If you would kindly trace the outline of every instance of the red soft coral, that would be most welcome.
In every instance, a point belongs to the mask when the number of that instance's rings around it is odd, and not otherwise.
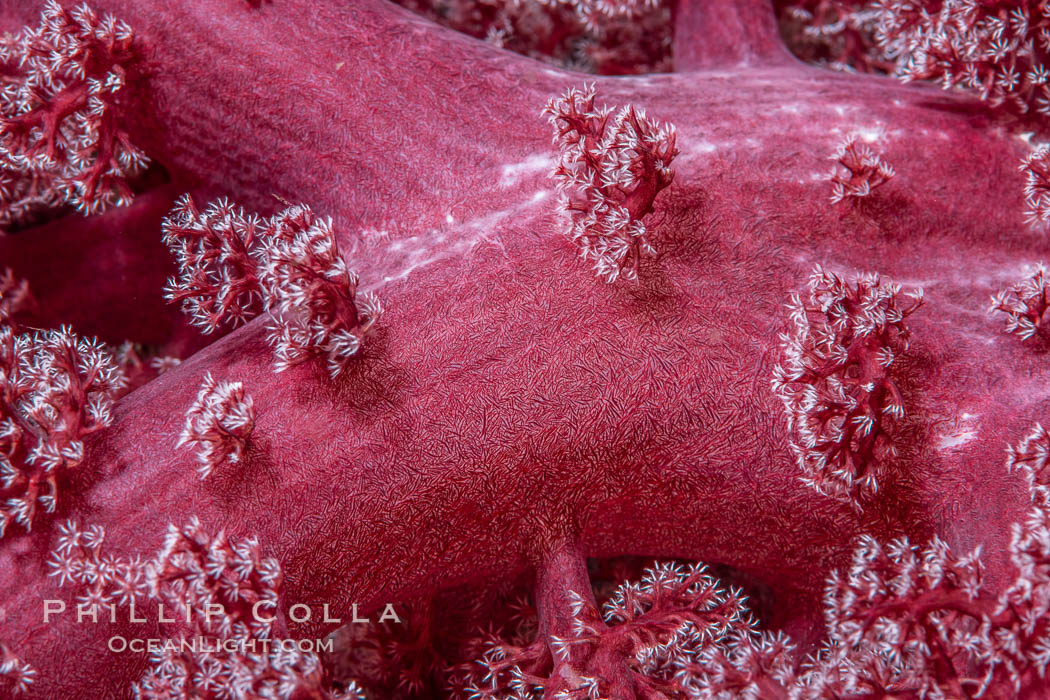
[[[245,448],[255,424],[255,417],[252,399],[246,394],[242,382],[216,381],[211,374],[205,374],[196,400],[186,413],[186,424],[180,436],[177,446],[189,445],[197,447],[198,470],[205,479],[214,469],[226,462],[239,463],[242,459]]]
[[[149,159],[133,144],[122,127],[120,98],[126,79],[126,66],[134,53],[131,27],[109,15],[100,15],[84,4],[68,10],[54,0],[47,0],[38,26],[0,40],[0,229],[23,224],[43,210],[67,203],[84,212],[96,212],[110,205],[128,203],[133,195],[128,181],[143,170]]]
[[[611,108],[595,108],[596,91],[593,85],[583,90],[572,88],[560,99],[552,99],[544,110],[555,130],[554,141],[559,146],[560,160],[554,174],[560,187],[570,191],[564,207],[571,217],[571,234],[585,258],[592,262],[598,275],[610,283],[621,276],[636,281],[641,256],[655,254],[642,219],[652,211],[655,197],[674,180],[674,172],[669,166],[678,152],[674,127],[651,120],[633,106],[624,107],[614,117]]]
[[[268,339],[275,352],[275,367],[278,372],[317,355],[326,356],[329,373],[335,378],[360,348],[364,339],[384,310],[375,294],[357,292],[358,280],[339,255],[330,218],[317,217],[308,206],[293,206],[266,220],[243,212],[222,199],[200,212],[190,197],[184,196],[164,221],[164,240],[176,256],[181,274],[169,280],[165,298],[181,303],[191,322],[209,334],[223,325],[238,326],[265,309],[271,311],[272,328]]]
[[[61,483],[84,460],[84,437],[108,426],[112,420],[111,410],[115,395],[124,386],[125,378],[108,352],[97,340],[80,338],[66,328],[55,331],[17,334],[8,325],[0,325],[0,488],[4,501],[0,509],[0,538],[12,522],[31,528],[41,508],[48,513],[55,512]]]
[[[1002,452],[1050,410],[1043,348],[1005,336],[984,312],[988,296],[1032,259],[1046,235],[1025,224],[1018,162],[1028,150],[1023,124],[964,93],[825,71],[793,62],[778,42],[769,6],[748,1],[679,0],[675,14],[676,74],[594,80],[601,98],[675,124],[674,186],[639,193],[628,212],[660,247],[633,284],[603,284],[580,265],[555,202],[549,125],[537,114],[580,81],[580,75],[450,33],[381,0],[261,3],[257,8],[222,0],[162,4],[97,0],[134,27],[142,63],[128,73],[128,131],[172,182],[96,217],[71,216],[0,240],[5,261],[41,301],[37,327],[72,321],[78,332],[144,345],[144,357],[186,330],[158,302],[171,259],[159,245],[161,212],[184,190],[201,202],[227,197],[269,217],[276,199],[310,205],[309,240],[333,240],[287,251],[311,268],[286,280],[310,300],[266,311],[263,255],[226,268],[259,296],[222,295],[223,236],[190,253],[216,312],[243,309],[245,323],[189,342],[183,363],[117,400],[109,427],[92,433],[56,510],[106,530],[104,561],[133,562],[169,524],[199,514],[202,543],[224,528],[233,544],[253,535],[284,572],[279,607],[326,604],[343,620],[404,600],[416,610],[392,649],[376,635],[375,697],[442,697],[449,670],[470,663],[472,631],[505,621],[504,600],[526,594],[536,608],[535,622],[498,636],[548,690],[630,697],[650,686],[771,697],[845,694],[854,680],[882,693],[899,673],[917,686],[972,689],[993,670],[986,697],[1045,696],[1047,680],[1040,676],[1045,527],[1019,476],[1002,469]],[[800,313],[823,332],[801,340],[813,383],[828,364],[853,400],[877,403],[851,417],[882,431],[898,453],[891,468],[878,448],[870,454],[879,490],[842,503],[800,486],[790,447],[800,439],[769,384],[792,313],[784,304],[818,262],[833,270],[878,270],[880,283],[842,281],[842,307],[869,300],[872,314],[896,312],[845,365],[827,353],[862,327],[864,312],[831,319],[812,301]],[[106,649],[113,633],[177,638],[166,625],[78,624],[72,611],[41,625],[41,600],[66,599],[44,562],[63,534],[43,518],[30,534],[14,527],[0,543],[0,582],[7,648],[39,671],[32,689],[43,697],[126,697],[150,662]],[[244,386],[257,412],[242,468],[199,479],[195,450],[174,448],[205,374]],[[325,371],[326,347],[276,374],[266,328],[275,312],[288,322],[359,332],[367,322],[334,303],[321,278],[330,273],[343,298],[376,290],[391,307],[334,379]],[[704,561],[714,582],[642,603],[631,620],[599,620],[609,589],[641,578],[637,571],[597,583],[587,569],[621,557],[680,559],[683,575]],[[844,134],[884,134],[900,173],[861,206],[828,206],[827,157]],[[700,615],[712,591],[744,590],[755,619],[670,673],[663,660],[691,647],[676,635],[675,616]],[[892,542],[936,543],[937,556],[952,567],[982,544],[982,586],[973,613],[922,609],[923,601],[959,602],[964,594],[916,569],[912,596],[892,587],[916,551]],[[937,618],[951,616],[965,632],[978,620],[1005,641],[976,660],[911,649],[897,660],[873,657],[899,628],[910,644],[938,641]],[[877,608],[839,604],[841,624],[827,628],[821,591],[831,570],[842,571],[843,600],[871,576]],[[875,620],[853,650],[819,649],[854,619]],[[890,288],[888,279],[929,292],[926,308],[902,318],[916,302]],[[854,583],[847,568],[861,536],[873,564]],[[319,617],[287,632],[305,640],[335,631]],[[0,9],[5,28],[33,19],[18,0]],[[333,266],[337,257],[367,272],[359,288]],[[318,695],[346,688],[325,678],[306,688]],[[885,346],[901,357],[887,368],[877,362]]]
[[[849,283],[818,266],[811,277],[808,299],[794,296],[789,304],[795,331],[783,337],[784,363],[774,368],[773,391],[783,400],[794,436],[792,446],[805,483],[824,494],[858,503],[876,492],[880,467],[896,455],[888,425],[892,419],[904,417],[904,399],[891,374],[891,368],[908,348],[909,330],[904,320],[922,305],[922,290],[904,296],[899,285],[875,275],[863,275]]]

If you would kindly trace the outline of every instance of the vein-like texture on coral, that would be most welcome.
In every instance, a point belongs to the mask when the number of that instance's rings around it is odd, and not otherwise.
[[[543,105],[583,83],[582,76],[452,33],[381,0],[246,3],[206,0],[162,4],[100,0],[93,7],[127,22],[141,43],[125,83],[130,141],[164,169],[173,184],[149,187],[130,205],[86,220],[63,219],[0,241],[0,262],[30,284],[42,324],[72,323],[79,334],[181,347],[185,360],[116,402],[110,426],[84,439],[84,460],[45,527],[9,532],[0,545],[4,644],[37,672],[31,691],[41,697],[126,697],[149,666],[143,655],[109,653],[108,637],[156,628],[78,624],[71,612],[42,625],[42,600],[68,597],[46,571],[62,517],[105,528],[107,549],[120,556],[157,549],[166,525],[196,516],[212,531],[257,538],[264,553],[282,564],[284,601],[378,610],[388,601],[473,600],[449,627],[483,624],[498,606],[476,591],[525,586],[543,603],[538,628],[550,638],[570,638],[575,595],[590,596],[584,557],[660,556],[725,566],[770,600],[761,623],[807,653],[826,635],[822,595],[830,571],[849,567],[858,536],[926,543],[936,534],[957,553],[983,547],[984,585],[997,593],[1014,583],[1010,525],[1024,521],[1030,505],[1024,478],[1004,468],[1006,445],[1016,445],[1050,409],[1046,356],[1033,339],[1019,343],[986,308],[988,297],[1023,278],[1046,237],[1025,222],[1024,179],[1017,165],[1032,149],[1016,123],[967,94],[814,68],[794,61],[780,43],[771,8],[762,2],[679,1],[675,22],[675,74],[593,79],[604,104],[633,106],[677,130],[675,176],[644,221],[656,255],[639,259],[638,282],[598,280],[569,237],[549,174],[557,162]],[[378,293],[388,311],[336,378],[318,357],[275,373],[263,316],[203,345],[162,301],[162,287],[176,270],[160,238],[160,221],[184,190],[203,202],[225,197],[267,217],[295,201],[333,219],[332,233],[347,267],[362,271],[361,290]],[[770,385],[791,320],[786,304],[818,263],[844,279],[869,270],[926,293],[924,308],[908,316],[909,347],[892,367],[906,416],[893,425],[896,459],[879,474],[879,489],[859,513],[801,484],[784,410]],[[241,466],[199,479],[192,450],[174,449],[206,372],[217,382],[241,382],[253,401],[256,422]],[[861,199],[829,206],[827,158],[849,134],[871,134],[896,176]],[[38,3],[19,0],[0,7],[0,27],[14,31],[39,17]],[[1036,562],[1041,540],[1018,528],[1015,549]],[[334,631],[317,615],[290,631],[306,638]],[[788,653],[780,637],[771,637],[757,661]]]

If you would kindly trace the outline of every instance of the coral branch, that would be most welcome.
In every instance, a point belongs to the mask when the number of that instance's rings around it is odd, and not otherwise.
[[[189,444],[197,449],[198,469],[203,480],[216,468],[226,462],[237,463],[241,461],[246,446],[255,424],[255,414],[251,397],[246,395],[242,382],[216,382],[209,372],[204,378],[197,398],[186,414],[186,424],[176,447]]]
[[[357,293],[358,275],[349,271],[338,253],[330,218],[317,217],[307,205],[293,206],[266,220],[237,209],[222,199],[200,212],[188,195],[183,197],[163,223],[165,242],[176,255],[180,276],[170,279],[164,295],[171,302],[180,302],[193,323],[209,334],[224,324],[236,326],[257,315],[263,307],[270,311],[272,323],[268,339],[276,352],[275,369],[279,371],[318,355],[326,356],[330,376],[337,376],[360,350],[363,340],[383,313],[383,307],[373,293]]]
[[[1044,62],[1050,36],[1050,16],[1045,5],[1037,3],[1019,3],[1002,0],[975,2],[968,0],[948,0],[935,7],[900,0],[879,4],[880,18],[876,36],[887,55],[897,57],[896,74],[906,81],[921,80],[939,81],[945,88],[961,86],[974,90],[993,106],[1005,106],[1021,112],[1034,111],[1045,117],[1050,114],[1050,75]]]
[[[1047,470],[1047,464],[1050,457],[1050,434],[1040,424],[1036,424],[1031,433],[1027,436],[1017,445],[1008,447],[1007,469],[1012,470],[1019,470],[1023,472],[1027,480],[1029,489],[1034,501],[1042,505],[1050,511],[1050,474]]]
[[[595,108],[596,87],[592,85],[584,90],[572,88],[560,99],[551,99],[544,111],[554,128],[554,140],[562,154],[553,174],[560,188],[573,190],[563,205],[572,218],[571,236],[580,247],[583,257],[593,261],[597,274],[609,283],[621,276],[636,281],[641,254],[655,254],[642,218],[652,211],[655,198],[675,178],[670,163],[678,153],[674,126],[651,120],[633,106],[624,107],[613,119],[611,108]]]
[[[849,198],[862,198],[868,196],[876,188],[886,183],[894,174],[893,168],[885,162],[866,145],[858,142],[857,136],[851,134],[840,146],[831,159],[838,163],[831,176],[832,188],[831,202],[835,204]]]
[[[112,357],[97,340],[78,339],[68,328],[31,334],[15,334],[9,326],[0,325],[0,490],[5,502],[0,508],[0,538],[13,520],[30,530],[41,506],[48,514],[55,510],[61,480],[82,462],[84,455],[83,437],[109,426],[114,397],[124,385],[125,379]]]
[[[291,207],[272,219],[272,243],[266,254],[263,282],[267,304],[274,318],[268,340],[276,352],[275,370],[280,371],[316,355],[326,355],[329,373],[334,378],[340,374],[348,362],[359,350],[365,337],[385,310],[374,294],[357,292],[358,276],[348,270],[337,249],[331,226],[331,219],[318,217],[306,206]]]
[[[1050,219],[1050,147],[1042,146],[1024,158],[1019,168],[1024,175],[1026,180],[1024,192],[1025,199],[1028,209],[1026,213],[1028,223],[1034,225],[1047,223]]]
[[[263,305],[258,271],[265,244],[261,239],[263,223],[254,215],[247,216],[224,199],[210,204],[202,213],[189,195],[183,195],[162,223],[164,242],[175,255],[180,275],[169,280],[164,296],[171,303],[179,303],[191,322],[205,333],[213,333],[223,325],[235,327],[260,313]]]
[[[281,566],[272,558],[262,559],[256,539],[230,539],[222,532],[210,536],[194,518],[185,527],[170,526],[163,548],[149,561],[101,554],[106,532],[98,525],[84,530],[71,521],[61,528],[58,546],[50,559],[51,573],[62,584],[71,583],[83,590],[79,606],[89,611],[98,607],[143,605],[148,601],[158,604],[158,619],[169,625],[168,636],[152,655],[153,666],[134,687],[134,696],[143,700],[162,700],[192,696],[204,700],[228,698],[316,698],[320,700],[363,700],[363,695],[353,686],[343,691],[330,688],[317,656],[273,635],[284,630],[278,610],[282,577]]]
[[[825,595],[830,644],[820,660],[823,675],[855,693],[876,693],[886,690],[915,693],[919,696],[969,697],[979,681],[966,677],[965,669],[978,661],[981,649],[988,644],[985,613],[992,611],[989,599],[981,599],[982,568],[979,549],[961,558],[954,557],[945,543],[935,537],[921,553],[905,540],[895,540],[884,547],[870,538],[862,538],[854,554],[853,564],[844,576],[832,575]]]
[[[100,16],[83,4],[69,11],[53,0],[47,0],[38,27],[24,29],[20,34],[0,39],[0,139],[0,228],[25,223],[41,211],[67,203],[86,213],[95,213],[111,205],[126,205],[133,197],[128,181],[144,169],[148,161],[144,153],[134,146],[119,124],[122,107],[119,100],[126,80],[126,68],[134,54],[131,27],[111,16]]]
[[[792,448],[803,475],[803,481],[821,493],[850,501],[854,506],[877,490],[880,465],[896,454],[887,430],[887,417],[901,418],[904,414],[903,399],[889,371],[899,356],[907,350],[909,333],[903,320],[922,304],[921,290],[904,297],[899,286],[874,274],[864,275],[849,283],[817,266],[810,280],[810,294],[806,302],[794,295],[789,305],[794,325],[794,333],[782,336],[785,359],[774,371],[773,390],[783,401],[794,436]]]
[[[989,313],[1001,312],[1007,315],[1005,332],[1015,334],[1024,341],[1044,330],[1044,318],[1050,302],[1050,282],[1046,278],[1046,269],[1040,263],[1031,275],[1008,288],[1000,291],[992,297],[992,304]]]
[[[736,638],[756,635],[741,591],[724,588],[701,567],[658,563],[644,570],[638,582],[624,582],[598,607],[585,569],[572,559],[571,548],[554,551],[542,568],[537,585],[537,607],[540,614],[541,636],[527,646],[510,645],[494,635],[487,635],[483,654],[476,664],[461,667],[457,685],[461,696],[485,700],[509,697],[522,700],[537,700],[547,697],[581,700],[588,698],[634,697],[654,700],[667,697],[694,697],[699,688],[690,674],[695,659],[722,645],[733,645]]]

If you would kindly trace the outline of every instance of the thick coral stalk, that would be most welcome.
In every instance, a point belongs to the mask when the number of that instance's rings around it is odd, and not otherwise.
[[[792,59],[781,38],[770,0],[679,0],[676,6],[675,30],[673,54],[676,70],[682,71],[790,63]]]

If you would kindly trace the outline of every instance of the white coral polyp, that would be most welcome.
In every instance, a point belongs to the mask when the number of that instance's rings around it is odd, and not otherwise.
[[[329,374],[334,378],[344,370],[349,360],[359,352],[363,339],[383,313],[383,308],[376,297],[369,293],[357,294],[358,276],[348,270],[336,247],[330,218],[316,217],[308,206],[303,205],[289,209],[277,216],[273,242],[260,273],[273,318],[268,336],[276,354],[275,370],[281,371],[316,354],[326,356]]]
[[[634,213],[625,203],[644,185],[653,186],[652,198],[674,178],[670,163],[677,153],[675,127],[648,119],[643,111],[631,106],[623,107],[613,119],[610,108],[595,108],[595,85],[582,90],[573,87],[561,99],[551,99],[544,111],[555,130],[554,141],[561,151],[561,158],[553,173],[561,190],[575,190],[572,197],[563,198],[563,208],[571,217],[571,235],[585,259],[591,261],[598,276],[608,282],[623,278],[635,281],[640,256],[656,254],[641,218],[651,206],[651,200]]]
[[[783,402],[793,434],[791,448],[802,473],[803,482],[822,493],[858,504],[861,498],[873,494],[878,488],[877,473],[882,462],[896,455],[887,431],[886,417],[904,417],[903,399],[889,374],[896,360],[908,347],[908,330],[903,320],[922,304],[921,290],[905,296],[899,286],[876,275],[861,275],[851,284],[818,266],[811,277],[808,300],[793,294],[788,305],[794,329],[782,337],[783,361],[773,369],[773,391]]]
[[[360,351],[365,338],[385,310],[373,293],[358,293],[358,276],[349,270],[338,251],[330,218],[316,216],[307,205],[293,206],[266,220],[249,214],[221,199],[200,212],[188,196],[184,196],[164,221],[164,239],[179,263],[179,274],[168,281],[166,299],[180,303],[195,325],[210,333],[223,325],[237,326],[266,309],[271,317],[267,338],[275,353],[275,371],[281,371],[315,356],[325,356],[330,376],[337,377]]]
[[[111,409],[116,393],[124,387],[126,380],[114,358],[97,340],[78,337],[66,326],[57,330],[17,334],[8,325],[0,325],[0,388],[5,398],[0,404],[0,492],[0,538],[11,521],[30,529],[40,508],[49,513],[55,511],[62,474],[80,464],[84,457],[83,436],[107,427],[112,420]]]
[[[83,213],[97,213],[108,206],[129,204],[133,195],[127,181],[143,171],[149,160],[116,125],[117,101],[125,83],[123,64],[131,54],[132,32],[126,24],[109,16],[101,17],[84,4],[69,11],[50,0],[45,5],[39,26],[0,38],[0,126],[0,226],[18,224],[30,219],[36,211],[69,203]],[[60,109],[62,120],[50,125],[45,116]],[[87,69],[97,72],[87,76]]]
[[[1014,334],[1023,340],[1031,339],[1043,327],[1045,314],[1050,306],[1050,280],[1043,265],[1039,263],[1027,277],[1006,289],[1002,289],[992,297],[992,302],[989,312],[1006,314],[1005,331]]]
[[[247,395],[241,382],[218,381],[217,383],[209,372],[204,378],[198,396],[186,414],[186,422],[176,447],[191,445],[197,448],[198,470],[202,479],[223,463],[237,463],[241,461],[246,445],[255,425],[255,416],[252,398]]]

